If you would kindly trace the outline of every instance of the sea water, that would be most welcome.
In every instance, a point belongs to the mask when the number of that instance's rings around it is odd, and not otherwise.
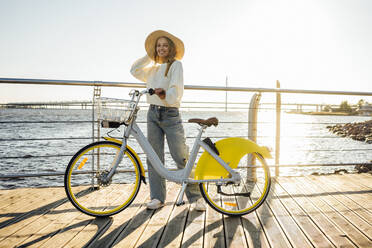
[[[1,175],[26,174],[32,174],[44,172],[63,172],[72,156],[82,147],[92,142],[92,110],[62,109],[0,109],[0,163]],[[370,120],[370,117],[356,116],[323,116],[290,114],[282,112],[281,116],[280,145],[280,155],[279,160],[281,165],[337,164],[342,163],[365,163],[372,160],[372,145],[346,138],[339,137],[328,131],[327,126],[339,123],[359,122]],[[248,133],[248,113],[244,111],[181,111],[188,145],[191,147],[198,128],[197,124],[186,123],[189,118],[208,118],[214,116],[220,120],[219,127],[211,127],[206,130],[205,137],[210,137],[214,142],[221,138],[238,136],[247,137]],[[275,155],[275,113],[271,111],[259,111],[257,129],[257,143],[272,148]],[[63,186],[63,176],[51,176],[49,177],[28,177],[17,179],[0,179],[0,188]],[[280,168],[280,175],[307,175],[315,172],[322,173],[331,173],[341,167],[317,166],[315,167],[300,167]],[[146,136],[146,111],[141,110],[137,119],[140,127]],[[146,157],[133,139],[128,143],[138,152],[143,163],[146,167]],[[166,165],[171,168],[176,167],[171,157],[167,152],[166,157]],[[111,132],[112,136],[122,137],[122,130]],[[351,172],[355,166],[348,166],[343,168]],[[104,136],[109,129],[101,129],[101,135]],[[267,160],[269,165],[274,165],[274,159]]]

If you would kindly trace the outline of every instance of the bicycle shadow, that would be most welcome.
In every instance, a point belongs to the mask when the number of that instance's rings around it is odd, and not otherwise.
[[[265,240],[265,244],[261,243],[263,239],[267,240],[263,227],[267,221],[271,216],[271,214],[268,206],[261,206],[257,211],[250,214],[250,215],[254,215],[255,221],[251,220],[245,216],[239,217],[231,217],[221,216],[221,218],[205,226],[186,240],[182,240],[181,246],[188,247],[198,240],[205,238],[207,233],[220,229],[222,230],[212,235],[216,238],[213,242],[216,244],[222,244],[229,247],[237,231],[241,226],[245,234],[245,242],[251,244],[255,247],[260,247],[268,245]],[[174,228],[180,230],[178,231],[171,230],[166,232],[166,226],[164,226],[152,235],[144,242],[135,246],[140,247],[156,247],[160,244],[163,246],[167,246],[181,234],[192,222],[203,214],[202,212],[195,212],[191,214],[191,210],[185,209],[175,216],[167,223],[168,229],[181,225],[185,226],[182,228]],[[133,219],[127,221],[108,234],[104,232],[98,233],[84,247],[110,247],[118,243],[135,231],[150,218],[151,218],[155,211],[143,210],[136,215]],[[180,224],[180,219],[185,218],[184,222]],[[275,187],[275,183],[273,179],[272,187]],[[271,201],[271,197],[268,197],[267,201]],[[210,209],[207,211],[215,211]]]
[[[38,238],[28,242],[19,246],[21,248],[26,247],[33,246],[39,243],[40,242],[52,237],[57,234],[63,233],[77,228],[85,226],[91,223],[93,221],[91,220],[86,220],[75,224],[57,230],[44,235]]]
[[[88,242],[83,247],[92,247],[96,248],[101,247],[111,247],[123,240],[128,236],[134,232],[143,224],[150,218],[151,218],[155,211],[153,210],[147,210],[145,209],[140,212],[133,218],[127,221],[113,230],[108,234],[103,231],[98,233]],[[194,213],[192,215],[188,213],[188,209],[185,209],[177,215],[172,218],[166,225],[174,226],[182,224],[178,221],[186,215],[185,224],[184,222],[185,227],[179,232],[172,232],[167,233],[166,241],[161,244],[167,246],[185,230],[190,224],[194,220],[204,213],[200,212]],[[141,244],[137,244],[136,247],[156,247],[162,239],[165,227],[164,225],[156,232],[151,236],[147,240]],[[192,244],[197,240],[203,235],[203,230],[201,230],[195,234],[186,241],[182,243],[187,247]],[[187,217],[192,216],[189,218]],[[105,236],[102,238],[100,237]]]
[[[241,227],[245,234],[245,242],[251,244],[255,247],[263,247],[268,245],[265,240],[265,244],[261,243],[263,239],[267,240],[263,227],[267,221],[272,216],[267,203],[272,199],[269,196],[266,203],[257,210],[249,215],[256,215],[249,218],[245,216],[239,217],[231,217],[221,216],[221,218],[205,226],[186,240],[182,240],[182,246],[189,247],[197,241],[206,237],[207,232],[213,232],[220,229],[220,231],[214,234],[214,244],[222,244],[227,247],[230,246],[236,233]],[[83,247],[111,247],[120,242],[133,233],[137,231],[139,227],[152,218],[156,211],[144,209],[138,213],[131,219],[128,220],[108,233],[107,232],[112,223],[112,221],[94,235]],[[136,247],[151,247],[166,246],[180,236],[192,222],[203,214],[203,212],[190,212],[196,210],[190,210],[187,208],[171,218],[167,223],[154,233],[145,241],[140,244],[136,244]],[[183,224],[184,228],[172,228]],[[273,179],[271,187],[275,188],[275,182]],[[181,224],[179,220],[184,220]],[[215,211],[211,209],[207,211]],[[165,229],[168,225],[168,230]]]
[[[137,231],[137,228],[146,222],[153,215],[154,211],[144,209],[133,218],[128,220],[107,234],[107,231],[113,223],[113,217],[100,218],[96,218],[93,220],[87,220],[56,230],[24,244],[18,247],[27,247],[36,245],[40,242],[56,235],[89,225],[97,225],[97,231],[86,244],[81,244],[82,247],[111,247],[118,243],[133,232]],[[261,247],[260,237],[260,233],[262,230],[257,229],[255,225],[250,221],[244,218],[236,217],[226,217],[223,221],[218,220],[205,226],[204,230],[212,231],[215,229],[219,229],[225,225],[223,222],[231,222],[229,225],[230,232],[234,232],[242,225],[250,234],[253,241],[254,247]],[[185,227],[179,230],[181,232],[168,232],[166,238],[163,237],[165,226],[161,228],[144,242],[135,246],[140,247],[157,247],[162,240],[162,245],[167,246],[182,233],[186,227],[202,214],[202,212],[198,212],[191,215],[193,217],[185,219]],[[191,246],[196,241],[203,237],[204,233],[203,228],[186,240],[182,240],[182,246],[187,247]],[[172,226],[179,225],[179,219],[187,213],[188,209],[185,209],[166,224]],[[215,243],[218,244],[225,244],[226,240],[226,231],[222,228],[221,233],[215,233],[214,235],[218,237]],[[234,220],[237,218],[241,220],[238,222]]]
[[[121,241],[130,234],[134,232],[154,215],[156,211],[152,210],[143,209],[132,218],[126,221],[114,229],[108,232],[113,223],[113,217],[99,218],[81,221],[77,223],[69,225],[41,236],[24,244],[20,247],[34,246],[41,242],[54,236],[60,234],[89,225],[97,225],[96,231],[86,243],[80,245],[83,247],[111,247]],[[221,230],[213,235],[215,244],[223,244],[229,246],[236,232],[242,227],[245,232],[246,239],[253,243],[255,247],[261,247],[261,241],[262,235],[265,235],[263,227],[270,216],[269,208],[261,206],[256,213],[251,213],[250,215],[255,214],[260,225],[258,226],[245,216],[241,217],[227,217],[221,215],[221,219],[215,221],[206,225],[201,229],[186,240],[182,240],[182,245],[187,247],[193,244],[198,240],[205,238],[207,233],[220,229]],[[204,213],[200,212],[195,212],[191,213],[188,208],[186,208],[170,219],[167,224],[163,226],[145,241],[135,246],[142,247],[154,247],[160,244],[166,246],[182,234],[190,224]],[[67,202],[68,198],[64,198],[39,208],[21,217],[14,213],[14,218],[1,223],[3,227],[8,223],[14,224],[25,219],[36,215],[51,214],[60,214],[75,211],[75,209],[57,210],[53,209],[60,205]],[[166,225],[169,229],[173,229],[179,225],[184,226],[176,230],[166,231]],[[141,204],[135,204],[134,208],[138,209]],[[271,187],[275,187],[275,182],[273,179]],[[269,201],[270,197],[266,200]]]
[[[13,217],[0,223],[0,229],[8,226],[13,225],[28,218],[34,217],[35,216],[40,215],[40,216],[57,207],[67,202],[67,198],[63,198],[54,202],[28,212],[9,213],[1,214],[0,217]],[[71,210],[65,210],[59,212],[61,213],[71,211],[73,211],[73,209],[69,209]]]
[[[8,226],[13,225],[28,218],[30,218],[39,215],[43,215],[47,213],[50,214],[55,214],[66,213],[70,212],[75,211],[75,209],[57,210],[54,209],[65,203],[69,201],[68,200],[65,196],[63,198],[46,205],[40,207],[31,211],[27,212],[13,213],[9,213],[1,214],[0,217],[13,217],[13,218],[0,222],[0,229]],[[78,196],[83,196],[90,193],[89,189],[80,192]]]

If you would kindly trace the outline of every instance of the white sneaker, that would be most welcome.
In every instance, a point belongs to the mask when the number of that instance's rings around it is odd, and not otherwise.
[[[191,207],[193,211],[194,208],[197,211],[206,211],[206,207],[205,202],[203,198],[198,199],[196,202],[193,203]]]
[[[154,210],[164,206],[164,202],[163,204],[160,200],[156,199],[152,199],[151,201],[147,203],[147,209],[149,209]]]

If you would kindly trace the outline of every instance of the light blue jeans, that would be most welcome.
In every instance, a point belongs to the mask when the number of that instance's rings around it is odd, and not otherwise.
[[[166,137],[171,155],[176,164],[179,169],[184,168],[186,164],[188,156],[188,148],[185,142],[186,140],[181,117],[178,108],[157,106],[155,105],[150,105],[147,115],[147,134],[149,142],[150,143],[164,165],[164,142]],[[157,199],[164,203],[166,196],[166,180],[158,174],[153,167],[147,158],[148,171],[150,188],[150,193],[151,199]],[[187,198],[190,203],[194,202],[199,199],[201,195],[197,184],[189,184],[185,191]]]

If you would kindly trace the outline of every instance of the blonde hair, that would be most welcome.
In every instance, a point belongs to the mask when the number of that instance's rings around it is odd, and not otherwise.
[[[176,52],[176,47],[173,41],[169,38],[165,36],[161,36],[156,40],[154,50],[154,59],[155,63],[167,63],[166,71],[165,72],[165,76],[167,77],[170,67],[175,60]],[[165,60],[166,61],[161,61],[161,60],[157,53],[157,49],[156,51],[158,41],[160,38],[164,38],[167,40],[169,47],[169,53]]]

